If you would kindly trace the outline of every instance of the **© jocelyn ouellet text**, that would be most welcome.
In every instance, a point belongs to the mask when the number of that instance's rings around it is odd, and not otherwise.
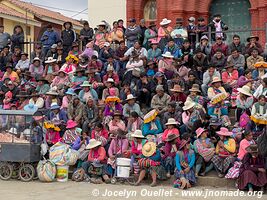
[[[204,198],[213,197],[255,197],[259,199],[263,197],[263,193],[262,191],[258,191],[248,192],[237,190],[228,190],[230,191],[222,190],[211,190],[207,189],[203,190],[187,190],[167,189],[159,189],[155,190],[147,189],[143,188],[143,189],[136,191],[138,190],[121,189],[123,190],[111,190],[107,189],[101,190],[97,189],[93,189],[91,193],[91,196],[96,197],[120,197],[126,199],[133,197],[180,197],[200,197]]]

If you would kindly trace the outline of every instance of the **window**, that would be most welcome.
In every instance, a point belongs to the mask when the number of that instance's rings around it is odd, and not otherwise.
[[[147,21],[155,21],[157,18],[157,7],[156,0],[150,0],[145,4],[144,13],[144,19]]]

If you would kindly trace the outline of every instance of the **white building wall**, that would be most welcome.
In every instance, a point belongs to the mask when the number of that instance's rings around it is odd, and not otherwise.
[[[100,21],[105,20],[112,26],[113,22],[119,20],[117,19],[122,19],[125,21],[124,24],[126,24],[126,4],[126,0],[88,0],[88,8],[89,20],[90,26],[94,28],[98,25]]]

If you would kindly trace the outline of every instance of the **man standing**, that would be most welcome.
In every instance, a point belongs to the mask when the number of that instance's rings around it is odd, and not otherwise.
[[[68,53],[71,49],[72,45],[72,43],[76,41],[76,34],[74,30],[73,31],[73,26],[71,22],[65,22],[63,25],[64,28],[66,28],[62,31],[61,36],[63,48],[63,52],[67,53],[68,55]]]
[[[4,47],[8,45],[10,42],[10,34],[4,32],[4,26],[2,25],[0,25],[0,52],[2,51]]]
[[[48,24],[47,27],[47,29],[43,34],[41,38],[41,40],[43,48],[44,55],[48,54],[47,53],[50,49],[52,45],[57,43],[59,41],[59,37],[58,33],[54,31],[51,24]]]
[[[129,48],[133,46],[136,40],[137,41],[139,39],[142,33],[141,28],[140,30],[140,26],[137,26],[136,23],[136,18],[135,20],[134,18],[129,20],[129,25],[126,30],[125,33],[125,34],[127,41],[127,47]]]
[[[84,26],[80,33],[80,39],[82,40],[82,44],[83,48],[84,49],[87,43],[93,38],[94,34],[94,30],[90,27],[88,22],[86,20],[83,25]]]
[[[214,14],[213,21],[208,25],[211,27],[211,31],[217,33],[212,33],[212,37],[211,35],[213,42],[218,37],[223,38],[221,39],[226,40],[226,34],[222,32],[228,30],[228,26],[221,20],[221,16],[220,14],[216,14],[215,16]]]

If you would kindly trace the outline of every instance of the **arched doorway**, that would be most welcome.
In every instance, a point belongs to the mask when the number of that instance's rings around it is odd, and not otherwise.
[[[155,0],[148,0],[145,5],[144,10],[144,19],[147,21],[156,21],[157,17],[157,1]]]
[[[229,30],[247,29],[251,29],[251,18],[249,10],[251,7],[249,0],[213,0],[211,5],[210,8],[210,13],[211,19],[214,14],[220,14],[222,15],[222,19],[226,24],[229,28]],[[250,34],[250,32],[238,32],[238,31],[235,33],[231,33],[227,34],[227,40],[228,42],[232,40],[232,35],[237,34],[242,38],[240,39],[244,42],[246,39]]]

